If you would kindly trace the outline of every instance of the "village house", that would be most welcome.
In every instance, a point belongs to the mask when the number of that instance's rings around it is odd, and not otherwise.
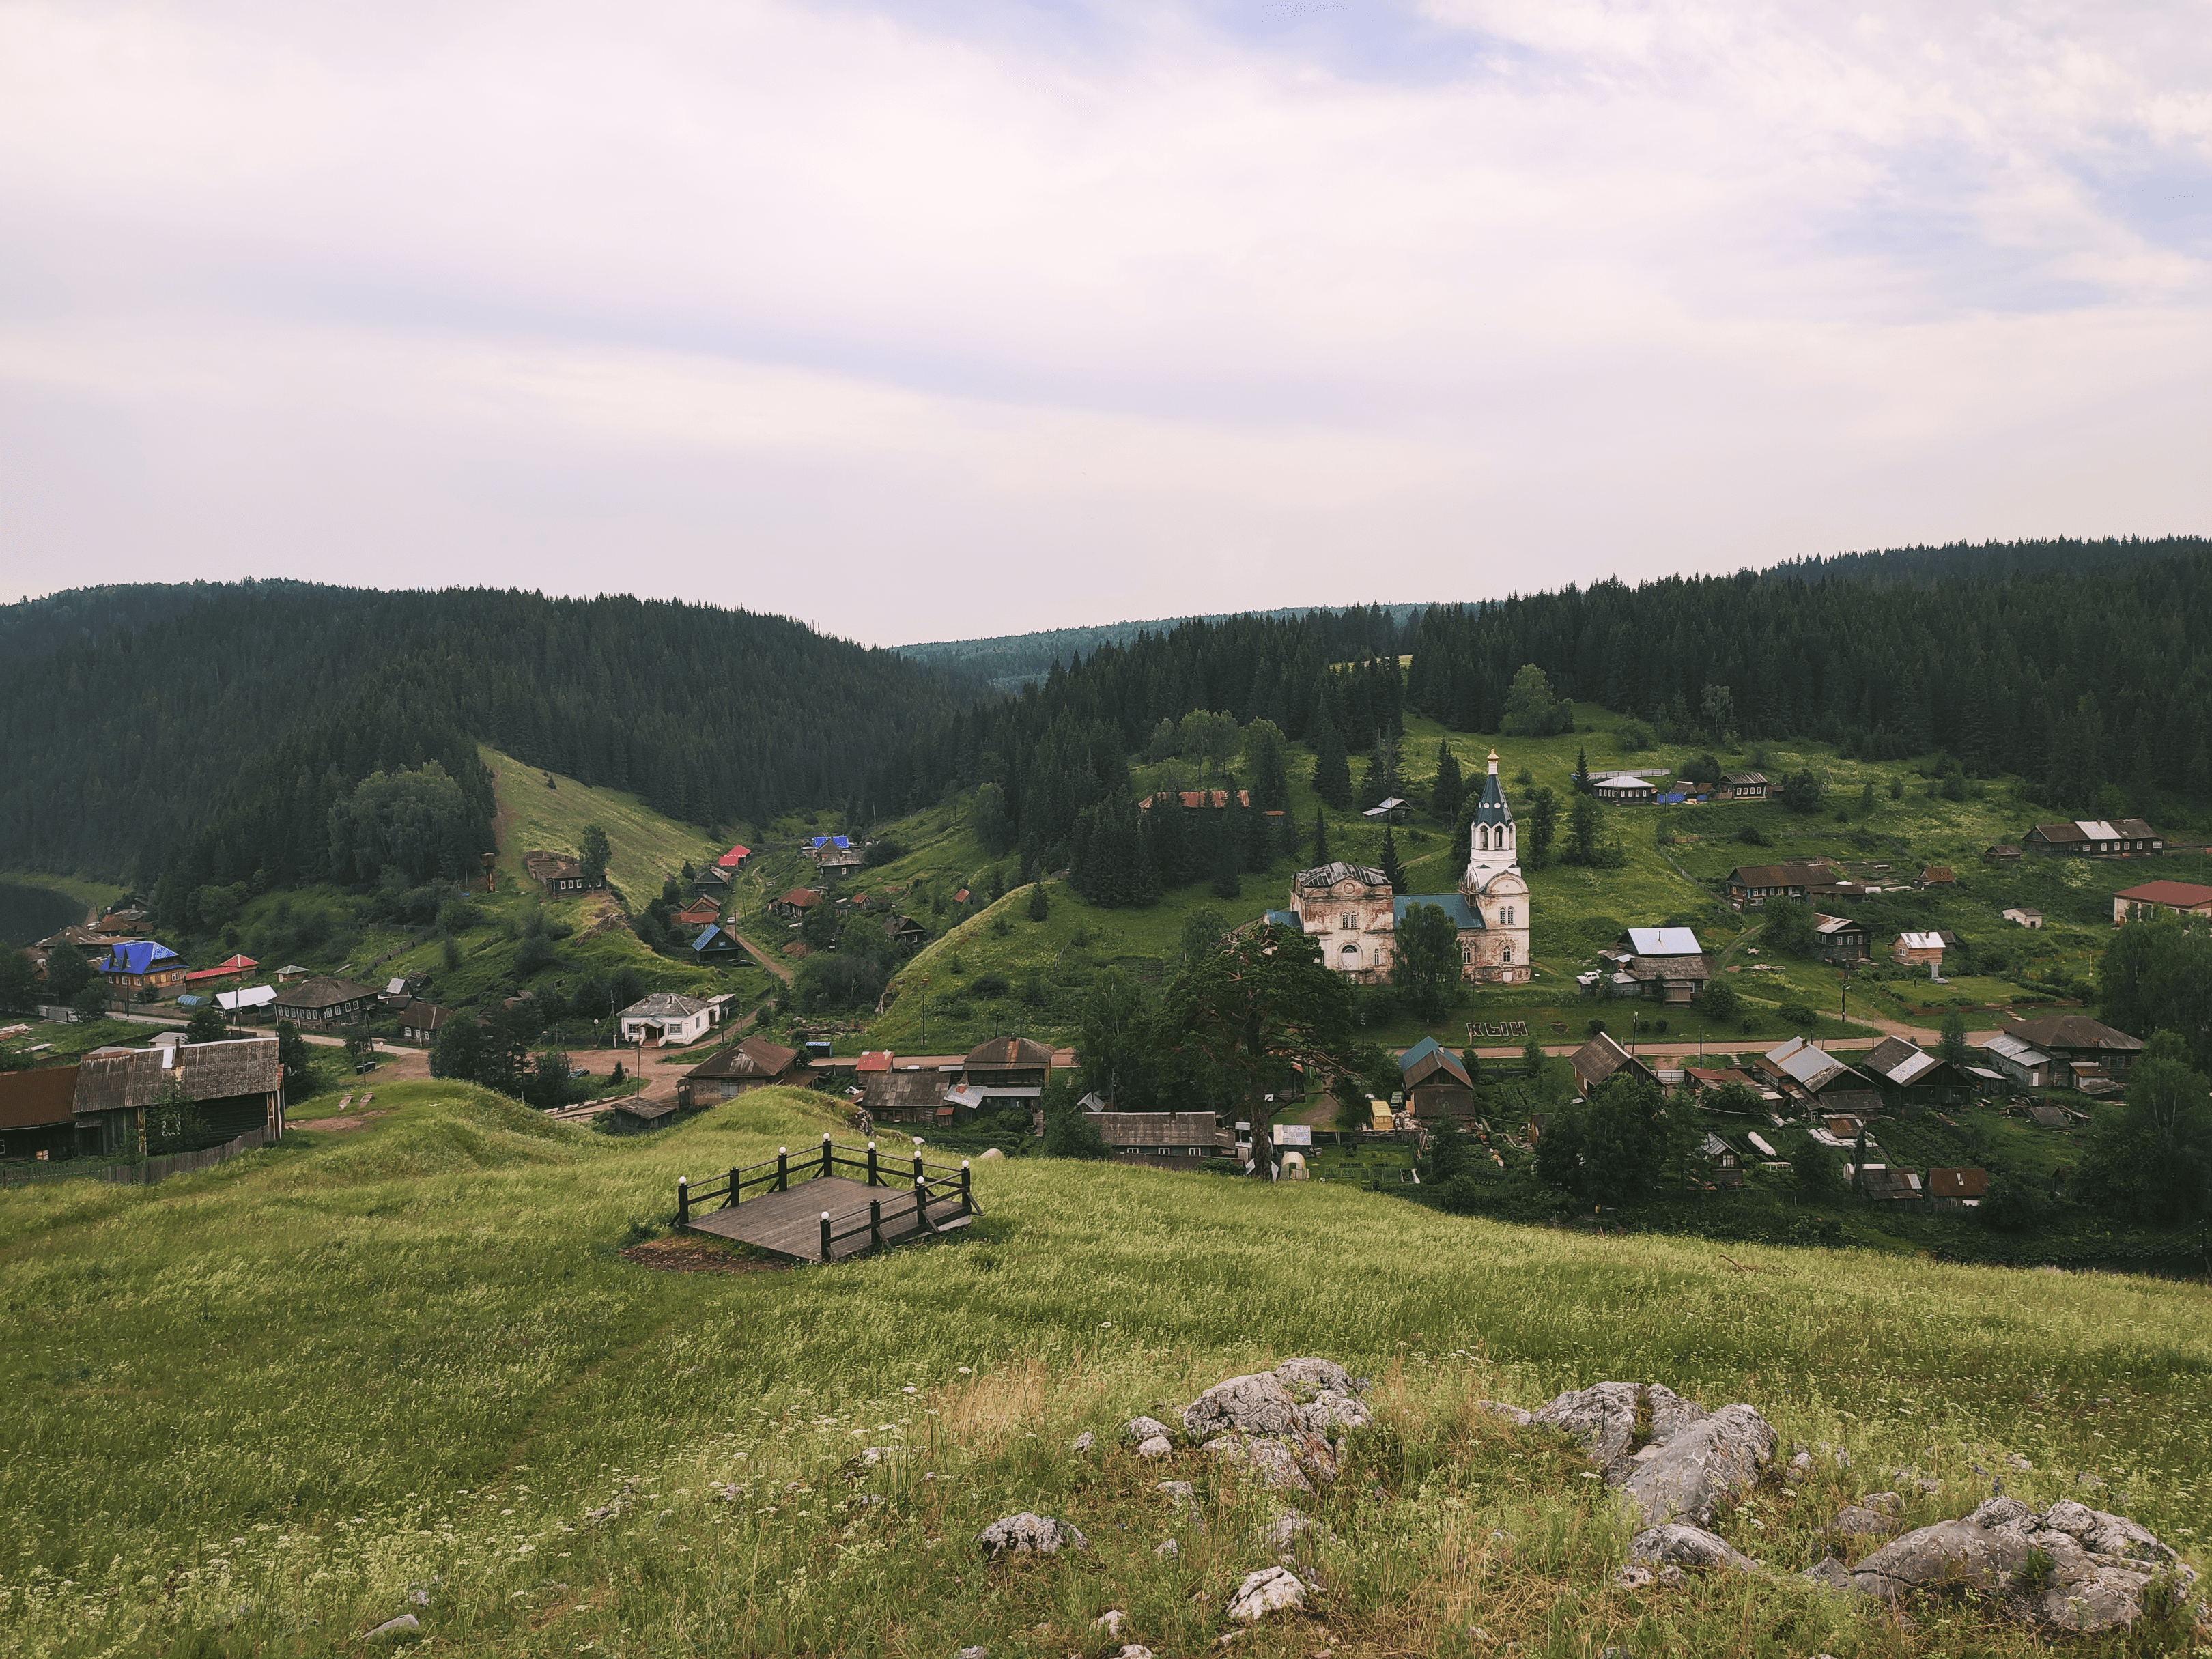
[[[738,935],[720,923],[709,923],[692,939],[690,947],[696,960],[703,963],[742,961],[750,956]]]
[[[583,892],[590,884],[580,864],[571,855],[544,850],[526,852],[523,861],[526,871],[549,894],[562,895]]]
[[[301,1024],[349,1024],[362,1019],[376,1006],[377,994],[374,989],[328,975],[317,975],[281,988],[272,1005],[276,1017]]]
[[[1888,1105],[1952,1105],[1971,1101],[1978,1091],[1972,1079],[1939,1055],[1928,1053],[1904,1037],[1888,1036],[1870,1051],[1861,1067],[1880,1087]]]
[[[678,1101],[686,1110],[733,1098],[752,1089],[794,1081],[793,1073],[800,1060],[799,1051],[751,1036],[719,1052],[678,1080]]]
[[[1940,973],[1945,949],[1944,941],[1939,933],[1929,931],[1908,931],[1901,933],[1893,945],[1892,958],[1901,965],[1916,967],[1927,966]]]
[[[1987,1194],[1988,1177],[1985,1170],[1969,1168],[1930,1168],[1927,1173],[1926,1189],[1931,1208],[1953,1209],[1978,1206]]]
[[[1656,1086],[1658,1079],[1652,1066],[1626,1050],[1607,1033],[1598,1032],[1569,1058],[1580,1094],[1586,1098],[1615,1075],[1625,1071]]]
[[[234,1023],[241,1018],[250,1019],[267,1015],[272,1011],[278,993],[275,987],[264,985],[216,994],[216,1004]]]
[[[131,940],[114,945],[94,969],[113,990],[131,1000],[137,1000],[149,990],[157,995],[182,988],[186,975],[185,964],[171,948],[153,940]]]
[[[81,1062],[72,1105],[80,1154],[143,1158],[146,1152],[143,1113],[168,1086],[176,1085],[191,1100],[211,1141],[229,1139],[253,1130],[265,1130],[272,1139],[280,1137],[285,1126],[282,1073],[276,1040],[261,1037],[145,1049],[97,1049]]]
[[[1880,1106],[1881,1095],[1870,1079],[1838,1060],[1806,1037],[1793,1038],[1761,1055],[1753,1063],[1760,1075],[1790,1103],[1806,1108],[1841,1109],[1846,1097],[1864,1096]]]
[[[1770,782],[1764,775],[1753,771],[1728,775],[1722,778],[1713,791],[1716,800],[1766,799],[1769,794]]]
[[[1744,1179],[1745,1160],[1741,1150],[1722,1136],[1708,1131],[1703,1136],[1699,1147],[1700,1155],[1707,1161],[1710,1184],[1716,1188],[1727,1188],[1741,1186]]]
[[[400,1042],[426,1047],[434,1042],[440,1030],[455,1016],[453,1011],[420,999],[410,1000],[396,1016]]]
[[[2041,911],[2026,907],[2011,907],[2002,912],[2002,918],[2025,928],[2039,930],[2045,923]]]
[[[1167,1169],[1195,1170],[1208,1159],[1231,1156],[1237,1148],[1211,1112],[1115,1112],[1093,1093],[1083,1102],[1090,1122],[1097,1127],[1118,1162]]]
[[[90,926],[77,924],[64,928],[43,939],[37,941],[34,949],[46,953],[59,948],[76,949],[88,965],[98,963],[113,949],[117,942],[115,939]]]
[[[2113,900],[2113,921],[2115,926],[2149,911],[2162,910],[2182,915],[2212,916],[2212,886],[2163,879],[2136,885],[2115,894]]]
[[[1601,954],[1601,958],[1616,965],[1615,987],[1632,995],[1674,1005],[1689,1004],[1701,994],[1711,972],[1709,962],[1692,929],[1678,927],[1628,929],[1614,947]]]
[[[2021,1088],[2037,1089],[2052,1086],[2053,1057],[2011,1031],[2002,1031],[1991,1037],[1980,1050],[1981,1054],[2005,1079]]]
[[[1850,918],[1816,913],[1814,919],[1814,951],[1822,960],[1836,963],[1858,963],[1867,961],[1870,931],[1865,925]]]
[[[2034,825],[2020,843],[2027,852],[2075,856],[2130,855],[2162,851],[2163,841],[2151,826],[2139,817],[2106,821],[2095,820]]]
[[[963,1114],[1012,1105],[1030,1109],[1040,1099],[1049,1078],[1055,1052],[1048,1044],[1018,1036],[994,1038],[975,1047],[965,1058],[957,1086],[945,1091],[943,1103]]]
[[[2106,1080],[2121,1082],[2144,1046],[2143,1041],[2085,1015],[2065,1014],[2017,1023],[2010,1028],[2011,1034],[2049,1054],[2054,1062],[2049,1087],[2073,1086],[2097,1092],[2094,1085]]]
[[[1655,785],[1645,778],[1626,773],[1600,775],[1590,781],[1590,794],[1600,801],[1619,804],[1652,804],[1658,792]]]
[[[259,965],[254,959],[240,955],[234,955],[214,968],[190,971],[185,974],[184,982],[187,989],[196,994],[210,994],[221,982],[240,979],[255,972]]]
[[[65,1159],[78,1152],[79,1137],[73,1107],[80,1066],[71,1066],[0,1073],[0,1157],[13,1159]]]
[[[712,866],[732,874],[743,869],[751,856],[750,849],[740,845],[733,845],[717,859]]]
[[[689,927],[704,927],[720,920],[720,905],[714,898],[702,895],[674,913],[671,918],[673,922]]]
[[[1955,874],[1950,866],[1936,866],[1923,868],[1920,874],[1918,884],[1923,888],[1954,888],[1958,883]]]
[[[2022,849],[2015,844],[2000,843],[1985,848],[1981,855],[1983,861],[2006,866],[2015,865],[2021,861]]]
[[[1474,1115],[1474,1085],[1461,1059],[1430,1037],[1425,1037],[1405,1051],[1399,1061],[1404,1110],[1422,1123],[1445,1119],[1463,1120]]]
[[[1759,866],[1739,866],[1730,872],[1723,882],[1724,896],[1737,908],[1758,908],[1770,897],[1784,896],[1802,900],[1814,889],[1833,884],[1835,878],[1832,866],[1823,863],[1791,863]]]
[[[884,926],[884,935],[905,948],[917,948],[927,941],[927,930],[926,925],[919,920],[901,914],[895,914],[886,918]]]
[[[696,1041],[715,1024],[720,1010],[715,1002],[672,993],[654,993],[620,1011],[617,1019],[621,1042],[647,1046],[684,1045]]]
[[[874,1051],[861,1054],[857,1064],[854,1085],[848,1091],[873,1122],[933,1122],[944,1105],[947,1087],[957,1080],[959,1066],[941,1066],[934,1061],[899,1064],[891,1051]]]
[[[1362,816],[1370,821],[1398,824],[1405,823],[1411,808],[1411,803],[1394,796],[1387,798],[1372,807],[1364,810]]]
[[[797,922],[823,901],[823,894],[814,890],[798,888],[789,890],[775,901],[772,907],[778,915],[788,921]]]
[[[1163,808],[1175,805],[1188,811],[1227,810],[1231,793],[1225,788],[1177,791],[1158,790],[1139,803],[1139,811],[1150,811],[1156,804]],[[1249,791],[1240,788],[1234,793],[1239,807],[1249,808]]]
[[[693,891],[702,898],[714,901],[718,905],[732,890],[734,884],[734,872],[731,868],[718,865],[708,865],[698,870],[693,878]]]

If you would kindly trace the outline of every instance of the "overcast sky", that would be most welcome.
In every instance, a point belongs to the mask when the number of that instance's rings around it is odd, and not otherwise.
[[[1526,1],[1226,0],[1204,4],[477,0],[0,1],[0,599],[102,580],[290,574],[388,587],[473,582],[683,597],[782,612],[878,644],[1284,604],[1448,599],[1923,541],[2212,531],[2212,4]]]

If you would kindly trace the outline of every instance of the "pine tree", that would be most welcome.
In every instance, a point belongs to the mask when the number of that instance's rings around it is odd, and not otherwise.
[[[1314,823],[1312,858],[1316,867],[1329,862],[1329,855],[1325,817],[1322,811],[1317,808]]]
[[[1465,788],[1461,768],[1448,743],[1440,741],[1436,771],[1431,791],[1431,808],[1432,815],[1441,823],[1449,825],[1455,822]]]
[[[1572,781],[1575,787],[1578,792],[1588,793],[1591,787],[1587,759],[1586,746],[1579,746]]]

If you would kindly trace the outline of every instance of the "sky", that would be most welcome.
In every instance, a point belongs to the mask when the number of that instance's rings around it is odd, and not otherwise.
[[[0,602],[99,581],[295,576],[383,587],[483,584],[681,598],[786,614],[878,645],[1275,605],[1467,599],[1914,543],[2212,530],[2212,4],[1650,0],[1157,0],[1153,2],[769,0],[0,0]]]

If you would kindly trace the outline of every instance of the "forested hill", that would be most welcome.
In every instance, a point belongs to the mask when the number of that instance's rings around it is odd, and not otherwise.
[[[9,762],[0,779],[0,864],[131,876],[145,884],[181,859],[197,880],[309,880],[327,872],[334,802],[364,776],[437,761],[488,821],[489,783],[474,775],[478,741],[588,782],[635,791],[664,813],[706,824],[763,819],[796,806],[848,804],[861,813],[912,793],[915,736],[945,722],[979,690],[941,671],[820,635],[787,618],[623,597],[572,600],[494,590],[390,592],[269,581],[82,590],[0,609],[0,707]]]

